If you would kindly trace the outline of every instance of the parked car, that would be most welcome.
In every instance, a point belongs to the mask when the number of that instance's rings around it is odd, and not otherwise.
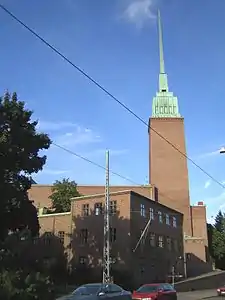
[[[149,299],[160,300],[165,300],[163,299],[172,300],[177,300],[177,293],[175,289],[174,289],[172,285],[166,283],[163,283],[159,284],[146,284],[141,286],[140,288],[133,292],[132,297],[133,300]]]
[[[119,286],[115,284],[108,284],[97,283],[93,284],[86,284],[79,287],[70,295],[63,299],[68,300],[99,300],[99,299],[103,300],[107,299],[114,300],[132,300],[132,293],[127,291],[123,289]]]
[[[222,296],[225,295],[225,286],[223,286],[217,289],[217,294],[218,296]]]

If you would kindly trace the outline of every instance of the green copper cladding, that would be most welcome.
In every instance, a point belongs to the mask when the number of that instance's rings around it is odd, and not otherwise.
[[[159,84],[159,92],[157,92],[156,97],[153,98],[152,111],[152,117],[159,118],[180,118],[181,116],[179,112],[178,102],[177,97],[174,96],[172,92],[169,92],[168,81],[167,75],[165,71],[164,55],[163,46],[163,40],[162,27],[161,22],[160,11],[158,11],[158,25],[159,47],[159,55],[160,63]]]

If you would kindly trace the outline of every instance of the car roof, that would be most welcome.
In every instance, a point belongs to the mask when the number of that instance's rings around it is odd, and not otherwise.
[[[141,286],[157,286],[165,284],[172,285],[169,283],[153,283],[149,284],[145,284]]]
[[[83,286],[90,286],[103,285],[103,283],[90,283],[86,284],[81,285]]]

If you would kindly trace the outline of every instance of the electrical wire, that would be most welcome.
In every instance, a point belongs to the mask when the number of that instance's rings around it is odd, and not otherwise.
[[[77,153],[64,147],[53,142],[52,144],[60,149],[64,150],[64,151],[81,159],[93,165],[106,171],[106,167],[103,166]],[[122,179],[126,180],[135,185],[145,187],[144,185],[139,184],[128,178],[118,173],[111,170],[109,170],[110,173],[119,177]]]
[[[96,86],[112,99],[116,102],[123,108],[132,115],[138,120],[145,125],[155,133],[162,139],[189,161],[202,172],[213,181],[223,188],[225,189],[225,185],[223,184],[200,166],[192,159],[189,157],[178,148],[175,145],[153,128],[144,120],[140,117],[132,110],[126,105],[123,103],[116,97],[88,74],[69,59],[56,48],[45,39],[27,25],[17,17],[4,6],[0,3],[0,8],[12,18],[26,29],[49,48],[64,60],[72,66]]]
[[[69,153],[70,154],[75,156],[93,165],[106,171],[106,167],[99,164],[77,153],[64,147],[57,144],[53,142],[52,144],[57,147]],[[121,174],[110,169],[109,171],[110,173],[119,177],[124,180],[128,181],[129,182],[136,187],[139,187],[145,189],[149,187],[151,185],[146,185],[138,183],[125,176],[121,175]],[[159,191],[158,194],[170,200],[171,201],[175,202],[175,200],[170,197]],[[178,211],[184,207],[182,206],[180,207],[176,207],[176,209],[170,208],[174,210],[178,210]]]

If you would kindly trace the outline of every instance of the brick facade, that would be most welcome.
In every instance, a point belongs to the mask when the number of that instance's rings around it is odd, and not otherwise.
[[[158,190],[158,196],[159,202],[167,206],[175,209],[183,213],[184,217],[184,222],[183,226],[185,238],[185,251],[188,255],[186,256],[189,258],[187,272],[189,276],[199,275],[212,269],[212,267],[208,252],[207,222],[206,217],[206,208],[202,202],[200,202],[195,206],[190,206],[189,189],[189,183],[187,163],[184,126],[184,118],[150,118],[149,123],[152,129],[149,128],[149,176],[150,182],[156,186]],[[157,133],[163,136],[169,143],[162,139]],[[178,152],[171,144],[180,150]]]
[[[183,262],[180,258],[183,254],[183,215],[176,211],[149,199],[133,191],[119,191],[110,194],[112,216],[111,217],[111,253],[113,260],[113,270],[122,273],[127,274],[135,287],[142,283],[152,281],[166,280],[170,273],[173,265],[178,273],[183,273]],[[92,195],[75,198],[72,202],[71,212],[62,214],[40,215],[39,219],[41,227],[41,233],[48,232],[52,232],[57,235],[63,232],[65,249],[69,249],[68,257],[74,269],[86,264],[90,266],[89,275],[92,274],[92,279],[101,280],[102,273],[101,269],[102,261],[103,237],[103,212],[100,208],[104,206],[105,194]],[[147,234],[138,247],[134,253],[134,250],[142,232],[151,216],[152,221]]]

